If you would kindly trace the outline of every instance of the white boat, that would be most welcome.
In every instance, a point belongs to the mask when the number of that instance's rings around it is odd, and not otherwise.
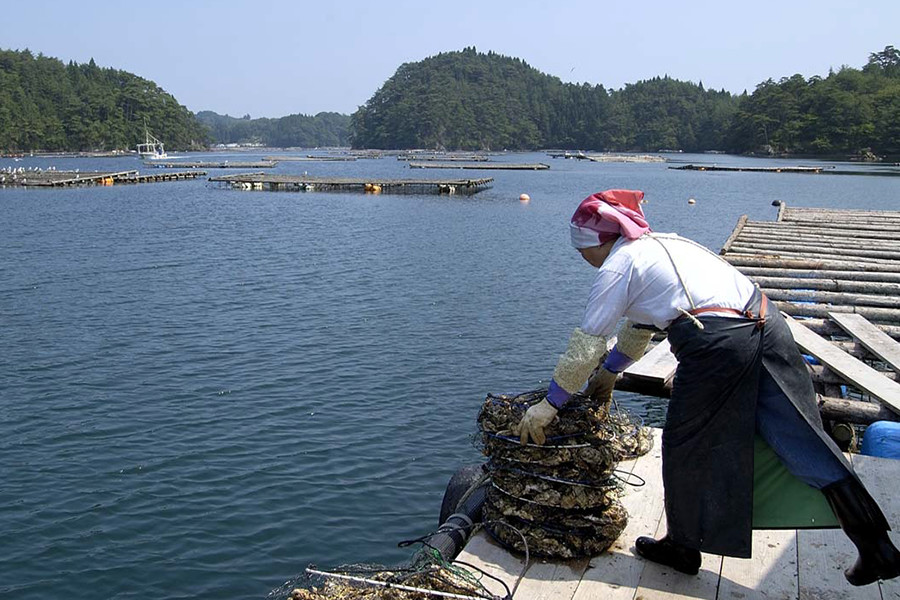
[[[157,160],[168,158],[162,142],[157,138],[150,134],[149,130],[145,126],[145,142],[137,145],[137,152],[142,159]]]

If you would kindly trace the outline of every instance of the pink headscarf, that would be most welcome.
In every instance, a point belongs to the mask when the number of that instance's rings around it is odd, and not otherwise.
[[[586,248],[600,245],[621,235],[629,239],[636,239],[650,230],[640,205],[645,193],[637,190],[608,190],[591,195],[580,203],[571,220],[570,229],[573,247]]]

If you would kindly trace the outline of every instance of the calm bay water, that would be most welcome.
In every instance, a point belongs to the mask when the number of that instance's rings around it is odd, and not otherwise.
[[[323,175],[445,178],[494,176],[494,187],[472,196],[241,192],[212,187],[205,180],[64,190],[0,190],[0,598],[260,598],[311,563],[326,567],[349,562],[397,563],[411,554],[395,544],[434,529],[445,484],[458,466],[480,460],[471,440],[479,407],[487,392],[524,391],[545,385],[573,327],[579,322],[593,272],[568,245],[567,219],[579,201],[594,191],[619,187],[644,189],[647,216],[656,231],[676,231],[718,251],[742,213],[754,219],[774,219],[773,199],[801,206],[899,210],[900,178],[671,171],[665,164],[603,164],[549,159],[544,153],[498,157],[510,162],[549,162],[546,172],[414,170],[392,157],[348,163],[283,163],[273,172]],[[140,167],[135,159],[32,159],[0,160],[0,166],[125,170]],[[628,395],[626,405],[657,425],[666,407],[661,400]],[[676,155],[676,160],[765,166],[781,163],[732,157]],[[244,160],[259,156],[193,155],[191,159]],[[533,198],[527,205],[517,201],[523,191]]]

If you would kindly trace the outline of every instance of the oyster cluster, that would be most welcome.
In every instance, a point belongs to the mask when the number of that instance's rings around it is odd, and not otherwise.
[[[527,548],[530,554],[565,559],[599,554],[608,548],[619,536],[627,523],[627,513],[619,501],[621,486],[614,472],[620,460],[648,452],[653,442],[649,431],[623,412],[609,410],[609,406],[578,394],[559,412],[557,417],[545,430],[548,439],[544,445],[520,444],[514,430],[529,407],[546,397],[546,390],[516,395],[487,395],[478,418],[481,449],[489,458],[488,465],[491,475],[491,485],[484,510],[485,529],[506,548],[522,552]]]

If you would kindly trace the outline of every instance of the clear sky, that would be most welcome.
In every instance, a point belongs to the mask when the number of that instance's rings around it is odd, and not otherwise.
[[[827,75],[829,68],[864,66],[869,54],[890,45],[900,47],[900,0],[835,1],[831,0],[677,1],[545,0],[415,0],[146,0],[141,2],[100,0],[6,0],[0,4],[0,49],[28,49],[67,61],[86,62],[93,58],[98,65],[125,70],[154,81],[192,111],[210,110],[234,116],[272,117],[333,111],[350,114],[366,101],[401,64],[469,46],[523,59],[535,68],[569,82],[587,82],[617,89],[638,80],[665,75],[739,93],[770,77]]]

